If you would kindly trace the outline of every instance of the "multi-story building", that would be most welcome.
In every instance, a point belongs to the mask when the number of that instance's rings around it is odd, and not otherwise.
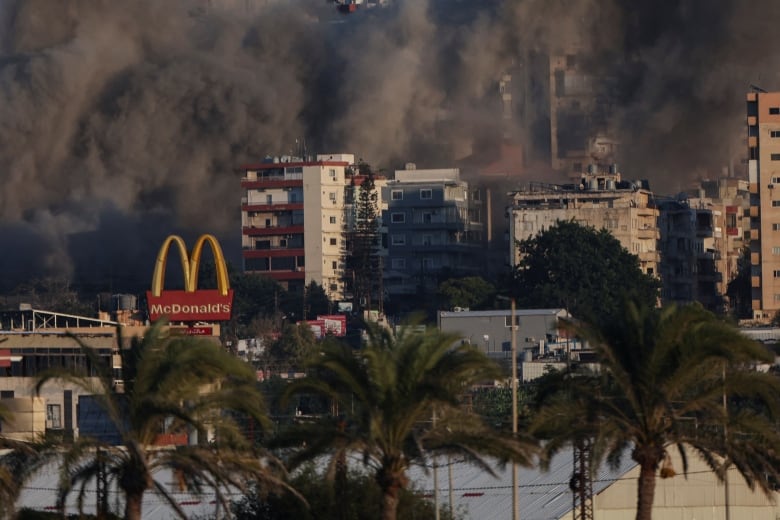
[[[676,199],[658,200],[660,236],[662,295],[662,302],[683,304],[697,301],[712,311],[723,311],[723,297],[726,289],[724,281],[725,259],[722,253],[724,238],[723,229],[724,215],[709,199],[687,198],[683,196]]]
[[[389,180],[382,190],[382,199],[387,208],[383,210],[383,224],[387,230],[387,257],[384,268],[384,290],[388,296],[407,294],[435,288],[441,275],[446,272],[448,276],[463,276],[482,272],[482,249],[484,244],[482,202],[479,190],[471,190],[467,182],[461,180],[459,169],[417,169],[409,163],[406,169],[396,171],[394,180]]]
[[[657,276],[659,259],[657,244],[659,233],[657,222],[658,210],[655,206],[652,193],[645,181],[622,181],[616,165],[604,167],[589,164],[579,183],[560,185],[541,183],[530,183],[523,189],[512,194],[512,205],[510,209],[510,262],[514,267],[520,260],[520,255],[515,243],[532,237],[560,221],[574,220],[583,225],[609,231],[629,252],[638,256],[643,273]]]
[[[344,296],[343,270],[345,211],[345,192],[350,183],[350,166],[354,164],[354,156],[350,154],[319,155],[313,160],[286,157],[270,159],[266,162],[240,167],[244,175],[241,181],[242,194],[242,242],[244,271],[267,275],[283,284],[289,290],[300,290],[312,281],[322,286],[331,300],[342,300]]]
[[[748,158],[748,172],[750,191],[750,237],[752,304],[755,319],[766,320],[773,318],[780,308],[780,92],[752,92],[747,94]]]

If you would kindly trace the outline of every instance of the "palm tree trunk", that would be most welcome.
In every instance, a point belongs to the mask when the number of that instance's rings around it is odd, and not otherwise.
[[[638,488],[637,507],[636,520],[651,520],[652,516],[652,508],[654,500],[655,484],[656,474],[655,476],[656,464],[652,462],[643,462],[640,466],[640,473],[638,483]]]
[[[142,516],[142,506],[143,492],[126,492],[125,516],[125,520],[141,520]]]
[[[396,520],[399,501],[400,489],[400,484],[397,482],[384,489],[383,490],[383,499],[381,516],[382,520]]]
[[[403,470],[381,469],[377,475],[377,481],[382,492],[383,499],[381,516],[382,520],[396,520],[401,490],[405,488],[408,480]]]

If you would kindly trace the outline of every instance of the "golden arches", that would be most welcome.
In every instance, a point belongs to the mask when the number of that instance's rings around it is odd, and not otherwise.
[[[185,244],[182,238],[176,235],[171,235],[164,241],[158,254],[153,274],[151,292],[153,296],[159,297],[163,289],[165,277],[167,259],[170,253],[171,244],[175,244],[179,254],[184,278],[185,292],[193,292],[197,291],[199,263],[204,243],[208,243],[212,251],[214,258],[218,290],[223,297],[229,293],[229,279],[226,264],[222,250],[216,238],[210,234],[204,234],[197,239],[191,255],[188,255]]]

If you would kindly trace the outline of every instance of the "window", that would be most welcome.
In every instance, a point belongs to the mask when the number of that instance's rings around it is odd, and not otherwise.
[[[773,138],[780,138],[780,130],[774,130],[770,131],[770,137]]]
[[[511,327],[512,322],[511,315],[507,315],[509,316],[505,316],[505,327]],[[515,327],[519,327],[520,323],[520,321],[519,316],[515,315],[514,320]]]
[[[772,226],[772,230],[775,231],[780,231],[780,224],[778,223],[773,223]]]
[[[391,236],[391,244],[394,246],[402,246],[406,244],[405,235],[403,234],[395,234]]]
[[[334,203],[337,199],[337,195],[336,192],[329,192],[329,200],[333,201]]]
[[[330,216],[329,219],[330,224],[336,224],[337,222],[337,218],[334,216]]]
[[[779,302],[780,302],[780,294],[774,294],[774,301]]]
[[[770,107],[769,110],[769,114],[772,115],[780,115],[780,107]]]
[[[432,199],[432,190],[430,189],[421,189],[420,192],[420,199],[427,200]]]
[[[330,291],[338,291],[338,285],[333,283],[329,285]]]
[[[335,238],[330,238],[330,242],[329,240],[330,245],[334,246],[337,245],[337,239]]]
[[[432,236],[430,235],[423,235],[422,240],[422,245],[425,246],[430,246],[432,242]]]
[[[328,173],[330,178],[332,179],[336,179],[336,170],[334,169],[329,169],[329,171]]]
[[[391,261],[391,265],[393,269],[405,269],[406,265],[406,259],[404,258],[393,258]]]
[[[780,278],[780,270],[773,270],[773,277],[776,278]]]
[[[303,172],[303,168],[301,167],[289,167],[285,168],[285,173],[299,173],[299,174]]]
[[[391,222],[394,223],[405,223],[405,214],[403,213],[392,213],[391,216]]]
[[[403,200],[403,191],[401,190],[391,190],[391,200]]]
[[[780,255],[780,246],[776,246],[772,248],[772,254],[775,255]]]
[[[770,159],[773,161],[780,161],[780,153],[774,153],[770,154]]]
[[[771,178],[771,182],[774,184],[780,183],[780,177],[775,176]]]
[[[780,207],[780,200],[773,200],[772,203],[772,207]]]
[[[47,427],[54,429],[58,429],[62,428],[61,417],[61,406],[58,404],[47,404]]]
[[[272,204],[273,200],[272,194],[267,194],[266,197],[266,203],[268,204]]]
[[[337,269],[337,265],[338,265],[337,261],[332,261],[332,269],[336,270]]]

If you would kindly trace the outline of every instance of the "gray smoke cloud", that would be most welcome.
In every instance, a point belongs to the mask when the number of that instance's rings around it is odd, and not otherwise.
[[[179,231],[189,238],[208,231],[219,236],[229,258],[238,261],[240,191],[235,167],[270,155],[298,154],[304,141],[308,152],[353,152],[375,166],[392,169],[406,161],[444,167],[463,154],[456,143],[498,142],[505,124],[502,120],[496,83],[506,69],[530,71],[528,57],[577,46],[611,104],[610,123],[624,147],[620,161],[631,176],[649,178],[654,188],[677,189],[678,179],[718,170],[741,152],[743,97],[750,83],[776,89],[778,5],[772,0],[757,0],[746,6],[739,0],[483,0],[397,0],[386,8],[365,9],[349,16],[338,15],[334,5],[320,0],[126,0],[7,0],[0,3],[0,263],[0,287],[25,277],[58,274],[88,278],[96,284],[115,279],[147,284],[157,247],[166,234]],[[543,118],[545,101],[528,88],[529,103]],[[544,125],[511,124],[543,134]],[[544,84],[550,77],[528,78]]]

